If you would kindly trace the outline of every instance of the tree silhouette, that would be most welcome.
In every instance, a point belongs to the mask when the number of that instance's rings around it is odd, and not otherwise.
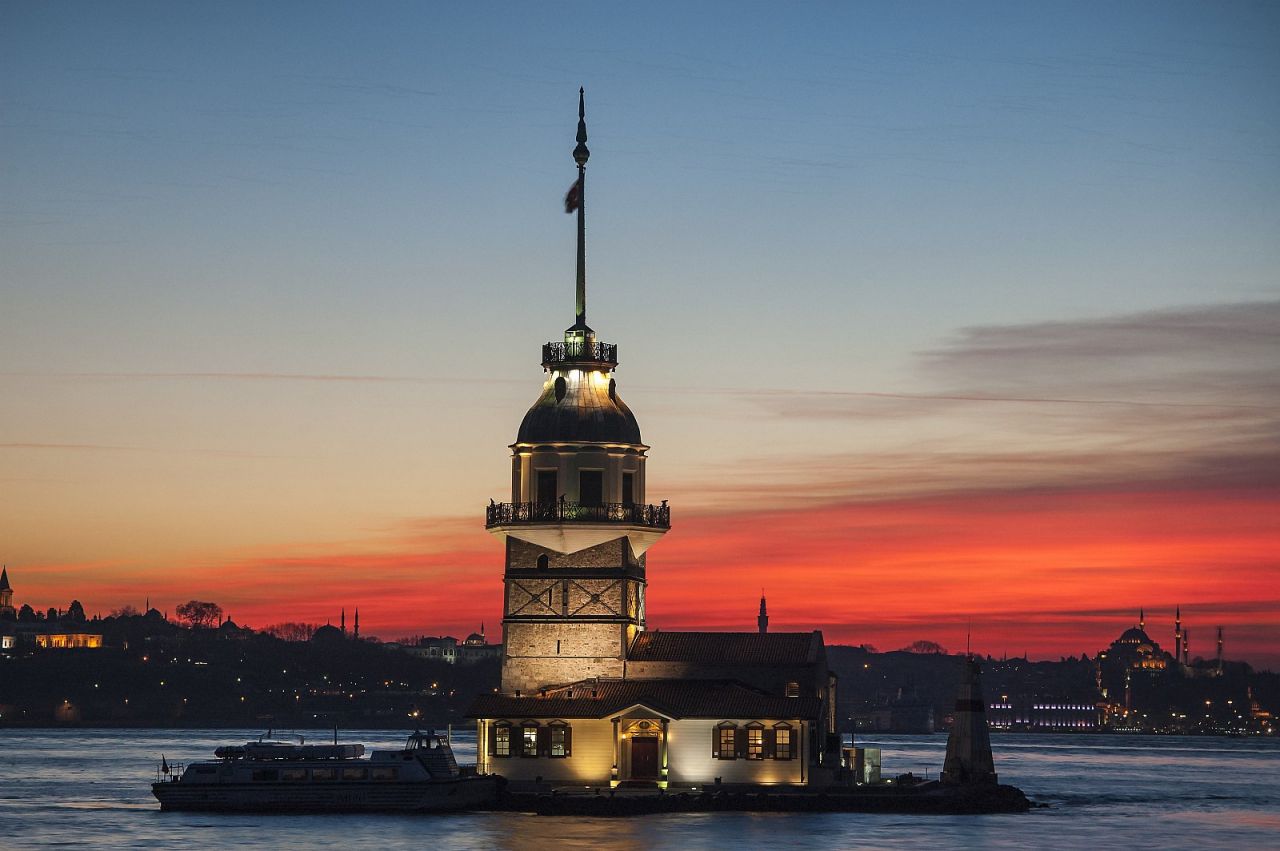
[[[86,616],[82,605],[79,600],[72,600],[66,612],[65,619],[75,622],[85,622]]]
[[[294,642],[308,641],[316,631],[318,625],[296,622],[285,622],[265,627],[262,631],[285,641]]]
[[[945,648],[936,642],[925,640],[918,640],[902,649],[907,652],[922,654],[944,654],[947,652]]]
[[[179,619],[194,627],[212,627],[220,623],[223,612],[222,608],[215,603],[192,600],[176,606],[176,613]]]

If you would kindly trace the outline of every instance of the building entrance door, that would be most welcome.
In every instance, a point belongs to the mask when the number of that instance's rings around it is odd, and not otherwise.
[[[659,741],[657,736],[638,736],[631,739],[631,778],[641,780],[656,780],[659,776]]]

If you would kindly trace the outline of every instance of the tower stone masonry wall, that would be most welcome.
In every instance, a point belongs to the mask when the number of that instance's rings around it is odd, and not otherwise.
[[[644,566],[644,556],[637,559],[631,554],[627,538],[623,537],[575,552],[565,554],[512,537],[507,537],[507,568],[536,568],[540,556],[547,556],[549,568],[615,568]]]
[[[587,616],[598,616],[636,621],[635,602],[639,595],[640,583],[636,580],[620,577],[570,579],[513,578],[509,580],[507,617],[569,618]]]
[[[511,622],[506,625],[504,643],[506,651],[502,674],[502,691],[509,694],[517,690],[530,694],[543,687],[558,685],[594,677],[618,677],[622,676],[627,630],[625,624],[605,622],[575,623],[563,620],[556,622]]]

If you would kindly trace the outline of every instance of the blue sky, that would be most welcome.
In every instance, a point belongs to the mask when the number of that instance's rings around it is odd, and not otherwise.
[[[0,385],[11,404],[0,425],[9,562],[67,564],[103,561],[144,571],[171,557],[206,565],[265,546],[378,539],[411,517],[465,516],[504,485],[503,451],[539,384],[538,346],[572,322],[574,226],[560,202],[571,181],[576,88],[587,87],[589,322],[622,351],[619,383],[656,450],[651,474],[689,502],[719,509],[735,497],[703,488],[733,470],[757,494],[784,478],[815,489],[858,457],[922,463],[937,451],[1102,451],[1128,459],[1151,438],[1192,449],[1201,432],[1168,423],[981,408],[903,415],[855,394],[1012,394],[1219,404],[1274,402],[1259,369],[1275,348],[1223,349],[1224,341],[1262,333],[1230,305],[1275,303],[1280,222],[1280,7],[1263,3],[347,4],[9,3],[0,8]],[[981,346],[1055,323],[1051,347],[1028,359],[1002,349],[1001,369],[971,369]],[[1091,340],[1101,327],[1109,360],[1089,361],[1059,330]],[[1275,426],[1272,418],[1231,433],[1247,443]],[[1231,316],[1213,342],[1187,331]],[[1113,346],[1136,323],[1141,351]]]

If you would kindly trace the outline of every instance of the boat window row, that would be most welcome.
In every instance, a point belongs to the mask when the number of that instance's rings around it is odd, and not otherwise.
[[[297,767],[283,768],[257,768],[252,771],[251,778],[253,782],[309,782],[366,781],[395,781],[399,779],[399,769],[394,766],[325,766],[310,768]]]
[[[717,759],[726,760],[744,759],[751,760],[790,760],[796,757],[797,731],[787,721],[768,726],[760,722],[753,722],[740,726],[732,722],[726,721],[719,723],[713,731],[712,756]]]
[[[488,755],[500,758],[565,758],[571,756],[572,744],[572,730],[570,725],[563,721],[553,721],[544,725],[534,721],[527,721],[517,726],[505,721],[498,721],[489,730]]]

